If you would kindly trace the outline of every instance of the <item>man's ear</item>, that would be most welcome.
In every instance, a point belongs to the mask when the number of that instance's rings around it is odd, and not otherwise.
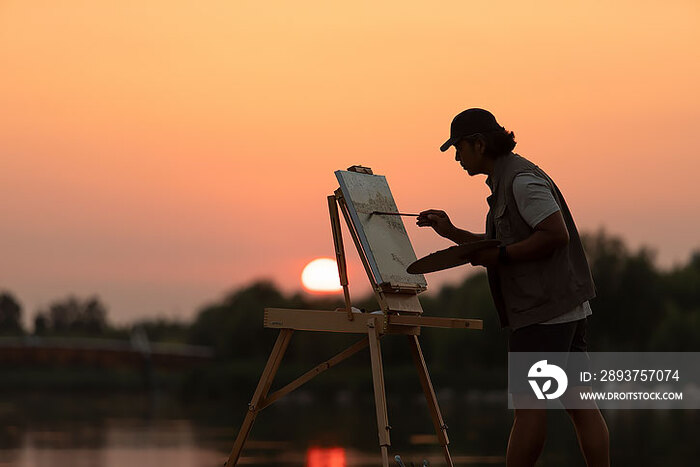
[[[474,148],[477,153],[481,155],[483,155],[485,151],[486,145],[485,140],[482,135],[478,135],[474,142]]]

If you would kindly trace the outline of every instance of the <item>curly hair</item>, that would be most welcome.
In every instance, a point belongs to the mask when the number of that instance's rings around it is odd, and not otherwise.
[[[509,153],[515,148],[516,144],[514,132],[508,131],[503,127],[498,130],[471,135],[465,138],[472,146],[478,138],[485,142],[485,148],[484,155],[485,155],[494,159]]]

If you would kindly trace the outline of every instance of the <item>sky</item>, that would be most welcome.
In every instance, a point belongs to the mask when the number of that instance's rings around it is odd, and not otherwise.
[[[517,152],[541,166],[559,184],[581,231],[605,230],[624,238],[631,247],[652,246],[662,267],[683,263],[700,244],[700,161],[700,3],[694,0],[643,1],[337,2],[180,1],[0,0],[0,289],[11,291],[23,306],[26,320],[58,298],[98,295],[116,324],[151,317],[192,319],[200,308],[255,280],[269,277],[287,292],[301,289],[300,274],[311,259],[334,256],[326,197],[338,187],[333,172],[360,163],[387,177],[400,211],[444,208],[459,227],[483,232],[487,191],[483,176],[469,177],[454,160],[454,152],[440,153],[454,115],[470,106],[490,109],[502,125],[516,133]],[[449,242],[407,220],[406,226],[418,257],[449,246]],[[371,289],[347,236],[351,295],[364,295]],[[470,266],[428,275],[429,291],[459,280],[476,269]]]

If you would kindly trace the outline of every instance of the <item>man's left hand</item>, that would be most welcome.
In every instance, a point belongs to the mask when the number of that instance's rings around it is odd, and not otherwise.
[[[470,263],[475,266],[494,267],[498,265],[499,249],[494,247],[473,252],[470,256]]]

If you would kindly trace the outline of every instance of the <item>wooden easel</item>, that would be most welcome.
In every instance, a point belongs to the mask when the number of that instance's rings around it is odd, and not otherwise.
[[[346,310],[328,311],[267,308],[264,312],[264,327],[281,329],[271,352],[225,466],[229,467],[236,466],[257,414],[265,408],[318,375],[365,348],[369,345],[380,450],[383,467],[389,467],[390,426],[388,420],[380,342],[381,337],[390,334],[398,334],[406,336],[439,442],[442,447],[447,466],[453,467],[448,445],[447,427],[443,420],[418,339],[422,327],[453,328],[481,330],[483,326],[482,320],[449,318],[423,317],[418,295],[425,288],[411,284],[376,283],[365,252],[350,217],[342,192],[338,189],[328,197],[328,204],[340,279],[344,294]],[[295,330],[364,334],[362,339],[271,394],[268,393],[285,352]],[[339,206],[365,269],[381,309],[382,314],[353,312],[349,293],[346,263],[338,207]],[[353,165],[348,171],[372,174],[371,168]]]

